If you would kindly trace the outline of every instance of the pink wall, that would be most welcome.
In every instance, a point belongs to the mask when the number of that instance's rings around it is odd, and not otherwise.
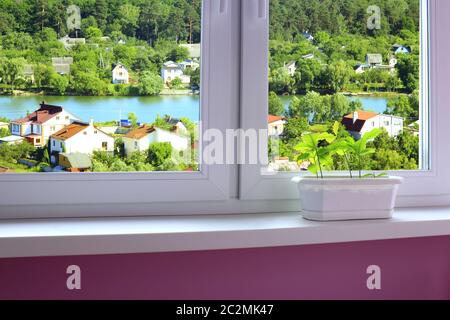
[[[25,298],[54,299],[251,299],[346,299],[350,298],[367,299],[450,299],[450,236],[440,237],[292,247],[194,252],[119,255],[0,259],[0,299],[21,299]],[[82,270],[82,291],[68,291],[66,287],[66,267],[72,264],[78,264]],[[382,291],[369,291],[366,287],[366,267],[374,263],[382,268]]]

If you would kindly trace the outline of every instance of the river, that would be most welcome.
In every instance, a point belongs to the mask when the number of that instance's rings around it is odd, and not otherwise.
[[[44,97],[40,96],[0,96],[0,117],[5,117],[9,119],[18,119],[37,109],[40,102],[44,101],[49,104],[53,104],[63,106],[64,108],[84,121],[88,121],[93,118],[95,122],[102,122],[123,119],[127,118],[128,113],[132,112],[136,114],[140,122],[149,123],[153,122],[158,115],[163,116],[167,114],[177,118],[186,117],[195,122],[199,120],[200,115],[199,100],[198,96],[187,95],[185,96],[132,97],[96,97],[48,96]],[[352,100],[361,100],[364,109],[381,113],[385,111],[389,98],[384,97],[362,96],[357,97],[348,97]],[[283,101],[287,107],[291,98],[289,97],[283,97]]]

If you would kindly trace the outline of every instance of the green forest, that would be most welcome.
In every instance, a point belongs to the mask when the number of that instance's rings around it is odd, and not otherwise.
[[[27,0],[0,0],[0,68],[1,88],[8,93],[15,89],[35,90],[58,95],[70,94],[79,95],[157,95],[163,88],[163,83],[159,75],[162,64],[168,60],[182,61],[188,57],[188,49],[179,46],[180,43],[200,43],[201,9],[199,0]],[[130,71],[131,85],[111,85],[111,65],[120,62]],[[80,29],[69,32],[66,22],[68,18],[67,7],[73,4],[79,6],[82,19]],[[51,57],[74,57],[70,75],[57,74],[51,64]],[[67,35],[86,39],[86,44],[79,44],[68,50],[59,39]],[[24,75],[24,67],[27,63],[33,66],[34,84]],[[191,77],[192,84],[199,84],[199,72]]]

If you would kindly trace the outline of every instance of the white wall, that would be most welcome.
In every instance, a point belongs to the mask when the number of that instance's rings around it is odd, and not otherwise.
[[[164,130],[156,128],[155,131],[140,139],[123,138],[125,149],[126,155],[129,156],[133,153],[138,151],[142,152],[147,150],[152,143],[156,143],[169,142],[175,150],[180,151],[187,150],[189,147],[190,140],[188,137],[180,136],[171,132]],[[137,148],[135,143],[135,142],[137,142]]]
[[[278,136],[282,134],[284,130],[285,121],[281,120],[280,120],[268,124],[268,131],[269,136]]]
[[[51,137],[51,150],[58,152],[63,152],[63,149],[60,144],[62,142],[65,147],[65,153],[80,153],[91,154],[95,151],[103,151],[114,152],[114,138],[106,134],[92,126],[89,126],[84,130],[64,141],[59,140]],[[107,148],[105,151],[102,147],[102,142],[107,142]],[[55,146],[53,146],[53,142],[55,142]]]
[[[399,135],[403,130],[403,120],[402,118],[390,115],[379,115],[371,119],[367,120],[361,131],[361,135],[371,131],[376,128],[384,129],[388,132],[389,136],[394,137]]]

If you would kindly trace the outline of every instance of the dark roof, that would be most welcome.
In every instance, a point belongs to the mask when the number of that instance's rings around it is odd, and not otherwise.
[[[177,125],[179,122],[183,122],[180,119],[171,117],[170,116],[166,116],[165,119],[165,121],[169,124],[173,125]]]
[[[40,108],[34,112],[23,118],[12,121],[12,122],[17,123],[23,123],[32,122],[37,124],[41,124],[49,120],[55,116],[63,111],[63,107],[60,106],[48,105],[43,102],[43,103],[40,104]]]
[[[361,131],[366,121],[378,115],[377,113],[364,111],[357,111],[358,115],[358,118],[355,122],[353,119],[353,113],[351,113],[343,117],[342,122],[342,123],[346,128],[348,131],[359,132]]]

